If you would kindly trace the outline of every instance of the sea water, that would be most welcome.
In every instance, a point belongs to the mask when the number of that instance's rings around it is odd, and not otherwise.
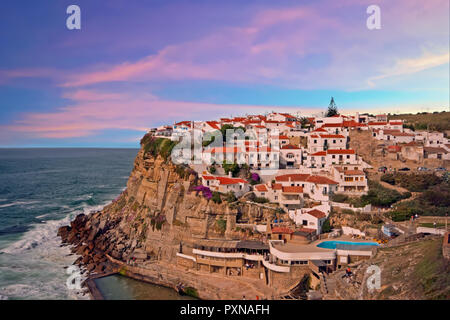
[[[138,149],[0,149],[0,299],[86,299],[90,297],[84,292],[69,289],[66,285],[68,275],[65,269],[75,261],[78,256],[71,254],[69,246],[62,246],[56,230],[61,226],[66,225],[78,214],[99,210],[116,197],[125,189],[128,177],[132,169]]]

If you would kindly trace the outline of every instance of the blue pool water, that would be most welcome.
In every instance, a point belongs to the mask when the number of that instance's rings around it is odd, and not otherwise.
[[[349,245],[360,246],[378,246],[379,244],[375,242],[361,242],[341,241],[323,241],[317,245],[317,247],[329,249],[336,249],[336,245],[339,244]]]

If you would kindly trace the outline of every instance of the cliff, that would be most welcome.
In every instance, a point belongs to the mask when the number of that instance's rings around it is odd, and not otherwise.
[[[192,188],[198,183],[197,173],[188,167],[173,164],[170,159],[164,157],[164,152],[157,152],[144,143],[135,160],[133,169],[128,180],[126,190],[101,211],[77,216],[70,226],[61,227],[58,232],[64,243],[71,244],[73,252],[82,255],[75,264],[86,267],[87,271],[99,273],[119,269],[122,264],[132,264],[139,267],[156,263],[161,267],[175,265],[177,253],[182,245],[184,251],[189,248],[196,239],[224,239],[255,238],[251,233],[243,233],[236,225],[236,218],[244,219],[248,222],[263,221],[275,214],[275,209],[265,208],[248,203],[244,200],[228,203],[225,199],[220,203],[214,203]],[[174,285],[175,279],[161,283],[167,285]],[[158,275],[162,274],[161,268]]]

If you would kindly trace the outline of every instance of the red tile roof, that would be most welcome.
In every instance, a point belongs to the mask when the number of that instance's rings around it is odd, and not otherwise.
[[[345,138],[345,136],[337,134],[338,135],[332,134],[320,134],[320,137],[323,138]]]
[[[261,184],[257,185],[254,186],[254,187],[257,191],[262,192],[267,192],[268,190],[266,186],[267,185]]]
[[[312,156],[325,156],[326,155],[326,151],[321,151],[317,152],[313,154],[310,155]]]
[[[215,177],[216,181],[217,179],[221,185],[229,185],[241,183],[247,184],[249,183],[245,180],[238,178],[220,177]]]
[[[286,187],[282,187],[282,192],[285,193],[303,193],[303,187],[299,186],[284,186]]]
[[[309,182],[317,184],[324,184],[335,185],[339,184],[335,181],[323,176],[314,176],[316,175],[308,177],[306,181]]]
[[[299,150],[302,148],[292,145],[293,144],[288,144],[286,145],[281,147],[281,149],[286,150],[286,149],[293,150]]]
[[[365,173],[361,170],[345,170],[344,173],[344,175],[365,175]]]
[[[341,149],[328,149],[327,152],[327,154],[355,154],[355,151],[352,149],[345,149],[339,150]]]
[[[220,130],[220,126],[219,128],[218,123],[217,121],[206,121],[207,124],[214,129]]]
[[[311,210],[306,213],[309,214],[319,219],[325,218],[326,216],[327,215],[323,212],[316,209]]]
[[[387,125],[387,122],[384,122],[380,121],[378,122],[369,122],[368,125],[371,126]]]
[[[277,176],[275,178],[276,181],[306,181],[307,179],[310,175],[308,174],[287,174],[283,175]]]
[[[322,127],[322,128],[325,127],[343,127],[343,123],[325,123],[327,124],[323,124]]]

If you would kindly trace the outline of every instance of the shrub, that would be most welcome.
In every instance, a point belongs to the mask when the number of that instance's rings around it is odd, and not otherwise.
[[[348,201],[349,197],[347,195],[343,194],[332,194],[331,199],[331,201],[336,202],[343,203],[347,201]]]
[[[184,289],[184,293],[189,296],[196,298],[198,298],[199,297],[197,289],[196,289],[192,287],[185,287]]]
[[[322,226],[322,231],[323,233],[327,233],[331,231],[331,227],[329,218],[327,218],[324,222]]]
[[[194,190],[198,192],[196,193],[201,192],[202,192],[202,195],[208,200],[212,198],[213,194],[210,189],[211,188],[201,185],[199,186],[194,187]]]
[[[235,195],[232,191],[229,191],[226,195],[226,196],[225,200],[229,203],[231,203],[237,201],[237,197]]]
[[[255,197],[253,201],[257,203],[267,203],[270,201],[267,198],[263,197]]]
[[[381,180],[388,183],[392,185],[398,185],[402,187],[407,189],[412,192],[422,192],[426,190],[432,186],[440,184],[444,180],[433,173],[428,174],[410,173],[412,174],[397,173],[393,174],[389,173],[385,174],[381,177]]]
[[[222,166],[227,176],[230,171],[232,174],[232,176],[236,176],[238,172],[239,174],[240,169],[238,164],[237,163],[229,164],[224,161]]]
[[[226,229],[226,227],[227,221],[221,218],[219,218],[216,222],[217,229],[221,234],[225,233]]]
[[[212,194],[212,198],[211,198],[214,203],[220,204],[222,202],[221,197],[219,192],[215,191]]]
[[[392,185],[395,185],[395,181],[394,174],[390,173],[386,174],[385,174],[381,176],[380,180],[384,182],[388,183]]]
[[[209,172],[209,173],[213,174],[216,173],[216,169],[215,166],[211,165],[208,170]]]
[[[251,173],[250,178],[250,184],[253,185],[258,184],[260,181],[261,180],[259,175],[256,173]]]

